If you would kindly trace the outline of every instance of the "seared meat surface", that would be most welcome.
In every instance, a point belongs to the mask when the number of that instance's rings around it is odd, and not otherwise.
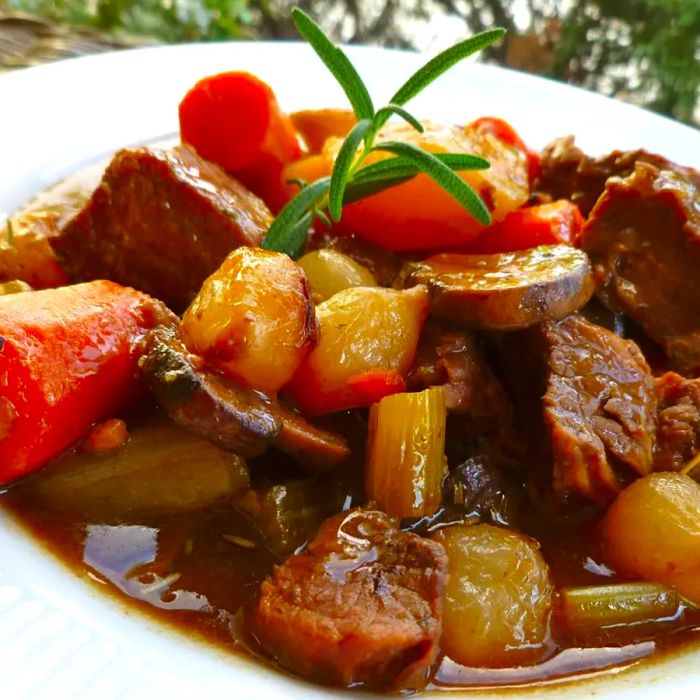
[[[562,495],[569,493],[601,503],[610,502],[631,474],[644,475],[652,469],[655,434],[656,399],[653,378],[643,356],[635,344],[575,314],[559,322],[549,322],[509,339],[511,357],[520,356],[523,375],[538,375],[541,380],[538,391],[535,382],[528,382],[528,390],[542,392],[545,433],[551,446],[554,491]]]
[[[414,364],[407,378],[407,385],[410,390],[417,391],[428,387],[441,385],[445,387],[447,409],[454,414],[452,422],[455,429],[459,426],[460,439],[480,446],[510,453],[518,451],[513,426],[512,406],[502,385],[485,360],[477,339],[472,331],[430,321],[423,330]]]
[[[582,234],[582,246],[592,259],[598,295],[611,309],[623,312],[640,325],[649,336],[663,347],[673,366],[684,374],[700,370],[700,230],[700,191],[691,180],[672,170],[661,170],[646,163],[638,163],[632,175],[625,180],[615,179],[609,181],[603,194],[594,208]]]
[[[106,278],[142,290],[166,302],[172,308],[180,312],[192,300],[206,277],[213,273],[231,250],[242,245],[254,246],[260,243],[273,218],[264,203],[216,165],[203,160],[188,146],[182,145],[171,149],[145,148],[123,150],[115,155],[98,187],[86,205],[63,229],[60,235],[50,241],[71,281]]]
[[[433,541],[400,531],[391,518],[380,511],[356,510],[337,515],[326,521],[304,552],[293,556],[275,570],[271,577],[262,584],[260,598],[251,620],[252,631],[262,646],[282,664],[306,677],[347,685],[362,683],[372,687],[421,688],[425,683],[426,674],[436,655],[441,630],[442,600],[446,577],[447,561],[442,547]]]
[[[575,144],[574,137],[569,136],[556,139],[543,149],[540,165],[540,172],[532,187],[535,192],[549,196],[554,200],[569,199],[577,205],[584,216],[588,215],[605,188],[608,177],[626,177],[633,173],[637,162],[642,162],[650,164],[661,169],[672,169],[687,177],[700,187],[700,173],[690,168],[686,168],[670,162],[664,157],[639,149],[631,151],[614,151],[604,157],[592,158],[583,153]]]
[[[654,460],[654,469],[658,471],[679,471],[700,451],[700,379],[686,379],[672,371],[655,380],[659,407],[656,454]]]

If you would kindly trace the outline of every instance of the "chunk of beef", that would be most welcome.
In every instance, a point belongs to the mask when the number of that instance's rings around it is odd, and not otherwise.
[[[175,310],[182,310],[192,300],[205,278],[215,271],[231,250],[242,245],[258,245],[273,218],[263,202],[217,166],[202,159],[188,146],[182,145],[171,149],[142,148],[119,151],[109,165],[100,184],[85,207],[65,226],[60,236],[50,241],[71,280],[110,279],[147,292],[163,300]]]
[[[540,393],[543,397],[544,428],[551,449],[554,491],[561,496],[571,493],[603,504],[611,500],[630,476],[647,474],[652,468],[655,433],[656,401],[653,378],[643,356],[635,344],[574,314],[560,322],[548,322],[508,340],[511,354],[520,358],[520,368],[528,388],[537,390],[531,380],[536,373],[541,377]]]
[[[640,149],[631,151],[614,151],[602,158],[593,158],[586,155],[577,147],[573,135],[556,139],[543,149],[539,174],[533,186],[535,192],[548,195],[554,200],[567,198],[577,204],[584,216],[588,215],[604,190],[608,178],[615,176],[624,178],[633,173],[637,162],[645,162],[662,169],[674,169],[700,186],[700,173],[690,168],[685,168],[672,163],[663,157]]]
[[[688,179],[673,171],[659,169],[646,163],[638,163],[633,174],[625,180],[611,179],[593,211],[582,233],[581,244],[592,260],[599,297],[609,308],[623,312],[640,325],[649,336],[663,347],[673,366],[681,372],[692,373],[700,370],[700,225],[700,190]]]
[[[262,647],[283,665],[305,677],[346,686],[361,683],[372,687],[415,691],[425,684],[428,669],[436,657],[441,630],[443,594],[447,571],[446,556],[441,546],[429,540],[400,531],[392,518],[378,511],[355,510],[340,514],[326,521],[305,551],[288,559],[262,584],[259,601],[250,621],[252,631]]]
[[[679,471],[700,451],[700,379],[686,379],[670,371],[655,381],[659,407],[656,451],[653,468],[658,471]]]
[[[503,387],[486,362],[475,337],[470,331],[430,322],[424,327],[412,369],[407,378],[407,386],[415,392],[429,387],[441,385],[445,386],[447,409],[455,415],[451,426],[457,430],[460,440],[484,447],[488,446],[509,453],[518,451],[514,435],[511,404]],[[455,425],[458,415],[461,419]]]

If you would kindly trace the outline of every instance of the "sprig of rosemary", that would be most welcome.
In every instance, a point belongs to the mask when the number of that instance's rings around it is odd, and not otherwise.
[[[14,239],[15,237],[13,224],[11,218],[8,218],[6,222],[6,232],[7,242],[10,247],[14,247]]]
[[[292,19],[301,36],[309,43],[342,87],[352,106],[357,122],[345,138],[337,154],[331,176],[322,178],[310,184],[300,182],[300,191],[280,212],[270,227],[262,244],[264,248],[286,253],[296,259],[302,252],[310,226],[317,218],[328,224],[341,219],[344,205],[405,182],[423,172],[453,197],[484,225],[491,224],[490,212],[481,197],[454,171],[485,169],[491,166],[488,161],[475,155],[452,153],[432,154],[410,143],[393,141],[376,142],[380,130],[392,116],[398,116],[418,132],[423,132],[423,125],[402,106],[458,62],[502,38],[506,30],[497,28],[480,33],[449,48],[432,59],[410,77],[396,92],[387,105],[376,110],[366,86],[355,68],[346,55],[307,14],[295,7],[292,11]],[[367,158],[374,152],[392,153],[392,157],[365,165]]]

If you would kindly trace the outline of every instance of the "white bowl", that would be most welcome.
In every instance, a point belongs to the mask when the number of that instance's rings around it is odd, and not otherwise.
[[[140,698],[314,699],[345,697],[349,694],[305,683],[248,660],[193,641],[99,593],[98,584],[65,569],[0,510],[0,697],[12,700],[23,698],[79,699]],[[0,76],[0,221],[36,192],[82,166],[108,156],[119,147],[158,140],[177,131],[177,104],[187,89],[201,76],[226,70],[246,69],[272,84],[284,108],[291,110],[346,104],[341,90],[306,45],[277,43],[236,43],[183,46],[128,51],[56,63]],[[573,133],[582,149],[594,153],[642,146],[685,164],[700,167],[700,132],[636,108],[560,84],[484,65],[464,64],[452,70],[415,100],[411,110],[421,116],[462,123],[483,115],[501,116],[511,122],[531,146],[540,147],[556,136]],[[673,695],[674,700],[700,697],[700,649],[690,648],[656,662],[648,661],[623,669],[586,674],[586,678],[506,691],[509,698],[575,698],[588,697],[645,700]],[[378,101],[384,99],[422,62],[416,54],[354,47],[348,51]],[[503,690],[461,692],[470,698],[498,697]]]

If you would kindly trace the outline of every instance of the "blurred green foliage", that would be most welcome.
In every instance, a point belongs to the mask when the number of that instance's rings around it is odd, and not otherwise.
[[[251,22],[248,0],[0,0],[0,8],[9,11],[19,11],[42,16],[54,21],[77,26],[90,27],[112,33],[142,36],[158,39],[168,43],[207,40],[218,40],[239,37],[243,28]]]
[[[697,112],[700,101],[700,0],[584,0],[575,4],[566,17],[551,71],[553,76],[622,97],[631,98],[644,106],[688,122],[698,123]]]
[[[435,21],[439,17],[463,27],[464,34],[499,24],[510,30],[504,43],[487,51],[487,60],[577,84],[648,107],[692,124],[700,125],[700,0],[524,0],[309,0],[0,0],[0,10],[16,10],[37,14],[62,23],[91,27],[115,34],[144,36],[167,42],[215,40],[230,38],[298,38],[288,14],[294,4],[316,17],[335,38],[347,42],[425,48],[424,37],[443,25]],[[428,41],[431,48],[442,48],[439,34]]]

